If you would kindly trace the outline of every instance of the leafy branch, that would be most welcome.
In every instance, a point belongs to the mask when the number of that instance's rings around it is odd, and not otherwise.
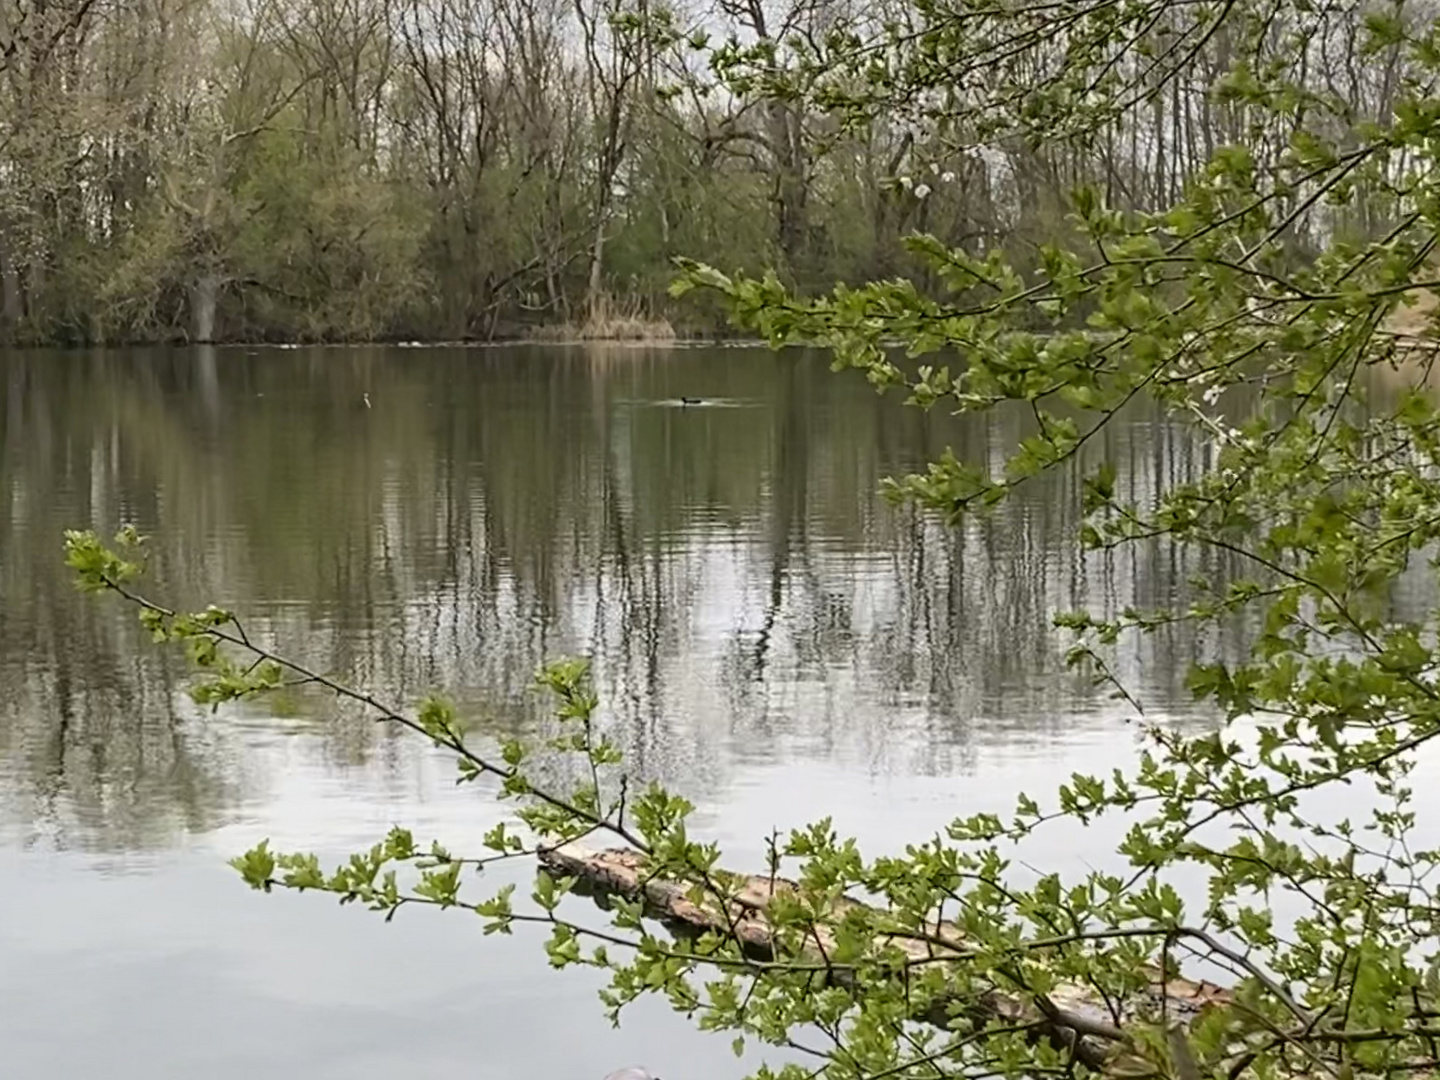
[[[517,800],[516,831],[502,822],[483,838],[488,854],[464,856],[399,828],[328,873],[312,854],[272,852],[263,840],[232,863],[252,888],[323,891],[391,917],[408,905],[454,908],[480,915],[487,933],[511,933],[517,925],[547,928],[551,964],[601,967],[611,978],[602,1000],[612,1018],[643,994],[658,993],[706,1029],[723,1030],[818,1056],[827,1075],[876,1078],[932,1071],[1186,1076],[1191,1070],[1281,1068],[1292,1058],[1333,1071],[1346,1062],[1385,1073],[1434,1038],[1440,985],[1414,981],[1413,1008],[1375,1024],[1376,1003],[1360,997],[1354,949],[1376,949],[1400,924],[1413,928],[1428,901],[1317,856],[1307,858],[1259,826],[1226,851],[1184,839],[1218,815],[1293,813],[1293,788],[1270,788],[1215,738],[1163,740],[1165,766],[1146,755],[1136,776],[1105,782],[1078,776],[1062,790],[1053,815],[1023,796],[1009,826],[989,814],[955,821],[942,839],[868,862],[824,821],[789,835],[767,876],[749,876],[720,869],[718,849],[687,836],[688,802],[652,786],[625,811],[626,791],[602,800],[603,780],[621,759],[593,724],[598,704],[577,661],[550,665],[537,681],[555,695],[560,733],[536,748],[505,740],[498,758],[473,749],[449,704],[428,697],[412,717],[258,643],[233,613],[213,607],[190,615],[157,604],[135,589],[144,564],[142,539],[128,528],[109,547],[90,532],[67,533],[67,559],[82,590],[114,594],[130,604],[157,641],[183,643],[199,675],[191,696],[211,710],[288,685],[313,684],[366,707],[379,722],[397,724],[456,756],[462,782],[494,775],[502,798]],[[1013,884],[998,841],[1026,836],[1049,820],[1137,808],[1149,802],[1159,809],[1122,847],[1140,868],[1129,881],[1099,872],[1065,890],[1052,874],[1027,890]],[[1325,880],[1325,911],[1284,938],[1241,897],[1249,890]],[[1218,891],[1196,924],[1160,872],[1183,860],[1211,866]],[[464,881],[500,862],[539,859],[528,908],[517,907],[514,884],[476,899]],[[529,768],[543,751],[581,755],[587,778],[569,791],[535,782]],[[1218,962],[1236,972],[1232,989],[1184,981],[1171,966],[1177,951]],[[562,903],[577,890],[609,895],[610,926],[596,928],[561,912]],[[1331,965],[1310,929],[1347,927],[1363,908],[1367,927]],[[1299,997],[1290,987],[1303,956],[1330,990]],[[804,1047],[792,1033],[803,1025],[829,1033],[830,1049]],[[621,840],[625,848],[593,851],[583,843],[600,834]],[[1340,986],[1349,996],[1344,1017],[1333,1016]],[[798,863],[793,880],[777,873],[784,859]],[[1413,969],[1393,954],[1394,976]]]

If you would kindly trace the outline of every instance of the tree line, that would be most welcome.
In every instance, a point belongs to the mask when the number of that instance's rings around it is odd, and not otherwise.
[[[714,7],[640,0],[5,0],[0,9],[0,323],[10,342],[65,343],[177,340],[486,339],[555,328],[593,335],[708,332],[724,324],[719,305],[667,297],[677,255],[754,273],[771,270],[800,290],[915,271],[900,237],[919,230],[978,254],[997,249],[1020,261],[1067,229],[1064,197],[1078,184],[1099,184],[1111,206],[1167,206],[1220,146],[1243,141],[1259,157],[1283,155],[1305,107],[1258,112],[1239,103],[1242,73],[1298,54],[1305,84],[1360,122],[1388,116],[1407,64],[1400,48],[1366,47],[1359,37],[1377,10],[1408,22],[1429,17],[1423,4],[1330,5],[1319,14],[1295,15],[1276,4],[1268,26],[1238,28],[1228,4],[1153,4],[1110,37],[1111,63],[1090,65],[1092,98],[1118,102],[1130,86],[1144,108],[1096,109],[1085,137],[1044,140],[996,135],[996,104],[1033,123],[1046,112],[1083,117],[1086,92],[1047,78],[1095,34],[1091,25],[1113,2],[1072,6],[1091,23],[1054,18],[1050,5],[958,5],[967,33],[947,49],[909,51],[899,67],[874,42],[934,17],[919,0],[722,0]],[[1374,230],[1385,210],[1362,201],[1346,209],[1350,226]],[[872,74],[891,92],[877,108]],[[845,88],[865,86],[864,108]]]

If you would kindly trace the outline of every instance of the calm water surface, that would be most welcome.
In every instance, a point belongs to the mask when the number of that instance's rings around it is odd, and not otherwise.
[[[463,914],[407,913],[391,924],[315,896],[261,896],[245,890],[224,860],[261,838],[335,857],[371,842],[396,821],[464,850],[498,817],[484,791],[453,788],[451,763],[318,699],[300,698],[206,717],[187,702],[184,665],[147,644],[127,610],[75,594],[60,559],[62,529],[133,522],[154,539],[149,591],[186,607],[216,601],[242,612],[255,632],[394,701],[445,686],[486,733],[537,730],[546,707],[528,684],[541,661],[575,653],[592,657],[609,727],[641,777],[663,779],[700,805],[696,828],[725,841],[737,866],[758,859],[766,835],[829,814],[876,853],[934,833],[959,814],[1008,807],[1019,789],[1042,790],[1078,767],[1107,769],[1134,754],[1127,713],[1063,666],[1063,642],[1047,625],[1052,609],[1162,603],[1188,575],[1225,573],[1157,546],[1083,558],[1072,547],[1080,487],[1075,472],[1039,478],[995,518],[954,530],[877,497],[879,477],[917,468],[948,445],[972,461],[995,460],[1024,430],[1022,419],[926,417],[814,358],[748,349],[533,349],[170,350],[0,355],[0,1038],[6,1078],[247,1077],[278,1066],[313,1079],[543,1077],[590,1079],[634,1061],[672,1080],[735,1077],[756,1063],[656,1007],[639,1007],[614,1031],[601,1018],[593,980],[548,969],[538,937],[484,938]],[[1137,495],[1201,468],[1206,448],[1140,412],[1092,443]],[[1200,724],[1180,686],[1189,658],[1231,645],[1174,631],[1129,648],[1120,668],[1152,716]],[[1078,867],[1090,852],[1074,835],[1056,835],[1047,855]]]

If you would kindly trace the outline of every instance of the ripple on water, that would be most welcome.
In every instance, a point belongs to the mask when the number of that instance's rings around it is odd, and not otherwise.
[[[531,686],[538,665],[565,654],[593,659],[605,730],[623,746],[637,783],[660,779],[696,801],[698,831],[725,841],[738,865],[759,865],[766,835],[830,813],[871,850],[895,850],[967,812],[1007,809],[1021,787],[1039,792],[1081,767],[1107,768],[1133,751],[1133,732],[1103,694],[1066,671],[1050,609],[1148,602],[1190,569],[1159,550],[1122,565],[1072,559],[1076,478],[1040,479],[989,519],[957,529],[883,502],[878,479],[917,469],[948,444],[965,460],[992,461],[1015,433],[1004,418],[964,424],[906,409],[816,359],[747,348],[630,350],[622,363],[578,363],[576,349],[471,350],[229,351],[211,369],[219,394],[207,393],[189,350],[4,356],[26,366],[27,412],[58,434],[0,462],[9,517],[0,523],[0,871],[8,896],[0,930],[0,1042],[25,1075],[247,1077],[279,1055],[310,1076],[377,1075],[393,1030],[407,1031],[408,1072],[472,1080],[474,1057],[452,1050],[458,1024],[506,1034],[485,1044],[494,1075],[578,1075],[595,1061],[644,1060],[656,1075],[718,1080],[754,1065],[661,1010],[634,1012],[618,1034],[604,1024],[586,978],[551,973],[535,938],[481,939],[470,919],[403,915],[388,927],[314,897],[259,897],[242,888],[223,861],[261,839],[338,858],[403,823],[458,850],[473,848],[500,813],[489,789],[453,785],[453,762],[310,687],[211,717],[185,701],[185,667],[173,654],[149,650],[131,613],[75,595],[56,554],[61,529],[123,512],[154,538],[154,590],[188,604],[218,600],[243,613],[248,631],[393,702],[412,705],[435,686],[451,691],[481,740],[546,729],[552,705]],[[1190,466],[1193,448],[1143,417],[1110,447],[1136,499]],[[1167,680],[1200,646],[1185,636],[1158,637],[1124,660],[1160,716],[1201,723]],[[1097,849],[1071,836],[1045,857]]]

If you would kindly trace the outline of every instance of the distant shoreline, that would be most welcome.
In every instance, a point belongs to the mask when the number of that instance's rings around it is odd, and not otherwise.
[[[152,348],[179,349],[201,348],[282,351],[371,348],[420,350],[455,349],[479,350],[523,346],[542,348],[593,348],[651,350],[708,348],[765,348],[768,344],[759,338],[735,337],[616,338],[499,336],[489,339],[370,339],[303,341],[247,339],[225,339],[208,342],[192,342],[181,339],[167,339],[88,343],[30,342],[0,345],[0,352],[61,351],[67,352],[124,350]]]

